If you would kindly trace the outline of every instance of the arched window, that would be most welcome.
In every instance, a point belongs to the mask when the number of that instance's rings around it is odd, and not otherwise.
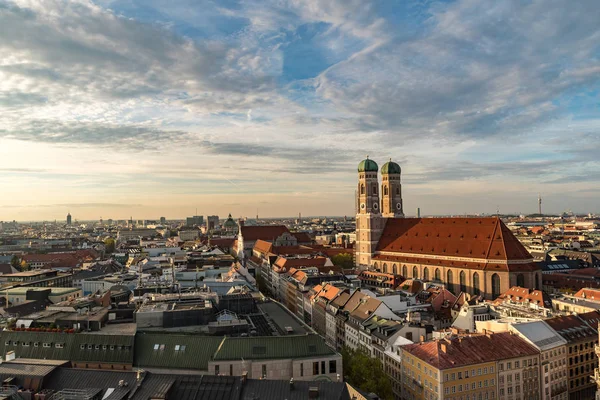
[[[377,186],[373,186],[373,194],[376,195],[377,193]]]
[[[424,267],[423,272],[423,280],[425,281],[429,281],[429,272],[427,267]]]
[[[398,268],[396,264],[393,264],[393,274],[396,275],[398,274]]]
[[[373,265],[375,270],[378,270],[378,264],[376,261]]]
[[[406,278],[408,278],[407,268],[405,264],[402,269],[402,276]]]
[[[498,297],[501,293],[500,288],[500,278],[498,274],[494,273],[491,278],[492,290],[492,299],[494,299]]]
[[[479,295],[480,293],[480,284],[479,275],[476,271],[473,275],[473,292],[475,295]]]
[[[400,188],[398,187],[396,190],[396,194],[398,194],[399,196],[400,192]]]
[[[454,292],[453,283],[453,274],[451,270],[448,270],[447,273],[447,278],[446,282],[447,288],[450,292]]]
[[[467,292],[466,279],[466,275],[464,271],[461,271],[459,275],[460,289],[461,292]]]
[[[436,268],[434,274],[434,281],[439,281],[437,282],[441,281],[441,273],[439,268]]]
[[[361,185],[360,190],[360,194],[365,194],[365,186],[363,185]]]
[[[419,278],[418,277],[418,270],[416,266],[413,267],[412,277],[415,279]]]
[[[517,277],[517,283],[516,281],[517,286],[525,288],[525,279],[523,274],[518,274]]]
[[[387,269],[387,263],[383,263],[383,268],[382,272],[386,273],[388,272]]]
[[[387,197],[388,193],[388,187],[386,186],[384,186],[384,195],[386,195]]]

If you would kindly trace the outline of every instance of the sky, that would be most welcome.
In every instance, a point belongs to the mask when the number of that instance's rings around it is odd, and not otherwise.
[[[358,163],[368,155],[381,165],[391,158],[401,165],[405,213],[412,216],[419,206],[423,215],[482,213],[536,213],[538,192],[542,195],[544,212],[600,212],[600,5],[597,0],[457,1],[395,0],[0,0],[0,220],[63,220],[69,211],[75,219],[180,218],[198,213],[236,216],[353,215]]]

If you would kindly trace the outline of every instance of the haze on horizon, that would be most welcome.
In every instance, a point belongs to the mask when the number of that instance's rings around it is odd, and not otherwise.
[[[241,216],[346,215],[353,215],[358,162],[368,155],[381,165],[391,157],[402,166],[405,211],[411,216],[417,206],[426,214],[537,212],[537,192],[542,193],[544,212],[600,212],[600,24],[600,6],[596,0],[568,1],[481,1],[271,0],[167,1],[151,0],[0,0],[0,216],[0,220],[62,220],[70,210],[76,219],[180,218],[194,213]]]

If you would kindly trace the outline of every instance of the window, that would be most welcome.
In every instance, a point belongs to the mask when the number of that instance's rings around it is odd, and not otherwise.
[[[175,345],[175,351],[179,351],[180,349],[180,345]]]
[[[49,348],[51,347],[51,343],[43,343],[43,347],[45,348]]]
[[[159,349],[161,350],[159,351],[164,351],[165,347],[165,344],[161,344]]]
[[[29,347],[30,345],[30,343],[28,342],[23,342],[22,345],[24,347]]]
[[[488,368],[486,367],[483,368],[483,373],[484,375],[488,373]]]
[[[462,380],[462,372],[459,372],[457,373],[459,381],[461,378]]]
[[[108,348],[108,346],[106,345],[102,345],[102,348],[105,352]]]
[[[515,361],[515,368],[519,368],[520,363],[518,362],[520,361]],[[525,363],[524,364],[525,366]]]
[[[264,363],[262,366],[262,376],[263,378],[267,378],[267,367]]]
[[[55,348],[60,349],[64,348],[64,344],[61,343],[57,343],[55,346]]]
[[[230,364],[229,373],[230,376],[233,376],[233,364]]]
[[[34,342],[34,347],[39,347],[39,342]]]
[[[313,375],[318,375],[319,373],[319,363],[317,362],[313,362]]]
[[[5,344],[5,346],[9,346],[11,343],[11,341],[6,341]]]
[[[337,371],[337,364],[336,360],[330,360],[329,363],[329,372],[330,374],[338,372]]]
[[[326,362],[325,361],[321,361],[321,374],[325,374],[326,372],[325,368],[326,364]]]
[[[95,350],[99,350],[100,349],[100,345],[96,344],[95,346]]]
[[[300,376],[303,377],[304,375],[304,370],[303,363],[300,363]]]
[[[219,365],[215,365],[215,375],[219,375],[220,369]]]
[[[110,350],[115,350],[115,346],[113,345],[111,345],[110,348]],[[155,350],[157,350],[156,347]]]
[[[501,293],[500,286],[500,279],[498,274],[494,273],[491,278],[492,288],[492,299],[494,299],[498,297]]]
[[[479,275],[476,271],[473,275],[473,292],[475,295],[479,295],[480,293],[480,286]]]
[[[478,368],[477,375],[479,375],[480,376],[482,372],[481,368]]]
[[[81,344],[80,347],[81,350],[85,350],[86,346],[85,344]]]
[[[181,345],[180,347],[180,351],[185,351],[186,347],[186,345]]]

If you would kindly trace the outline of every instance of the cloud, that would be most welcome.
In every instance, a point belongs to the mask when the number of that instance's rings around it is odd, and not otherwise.
[[[593,0],[581,2],[575,7],[568,1],[554,2],[552,8],[542,1],[525,2],[513,1],[496,2],[492,7],[480,2],[464,0],[433,8],[431,17],[419,34],[412,38],[400,36],[338,64],[323,72],[315,81],[317,93],[355,116],[359,127],[395,131],[398,140],[407,135],[432,136],[438,135],[484,137],[492,135],[513,135],[529,131],[537,124],[554,119],[567,111],[554,101],[577,90],[598,84],[600,62],[597,56],[600,31],[594,21],[600,18],[600,11]]]

